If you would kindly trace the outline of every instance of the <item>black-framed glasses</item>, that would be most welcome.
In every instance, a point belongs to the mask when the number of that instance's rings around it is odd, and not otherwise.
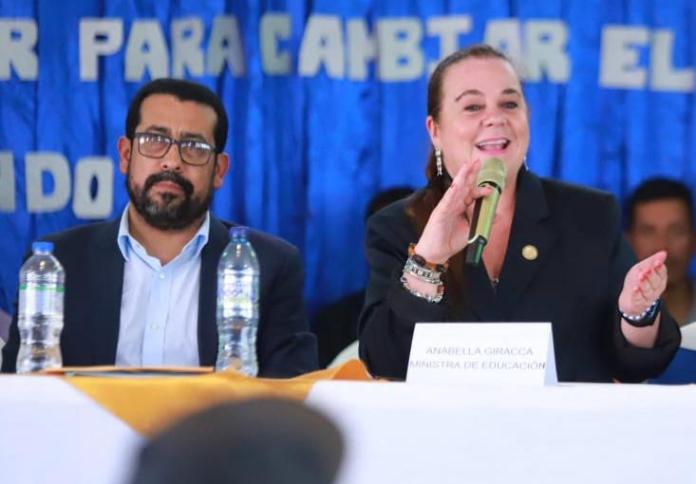
[[[134,133],[134,139],[139,153],[145,157],[159,159],[164,157],[168,152],[173,144],[177,145],[180,157],[183,162],[192,165],[199,166],[207,164],[215,152],[215,148],[211,145],[203,141],[195,139],[188,139],[176,140],[160,133],[144,132]]]

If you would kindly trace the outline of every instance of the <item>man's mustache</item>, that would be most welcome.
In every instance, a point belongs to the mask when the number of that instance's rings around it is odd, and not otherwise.
[[[186,195],[192,195],[194,187],[193,187],[192,183],[176,172],[170,171],[164,171],[149,176],[146,180],[144,185],[143,192],[146,193],[157,183],[166,181],[175,183],[180,186]]]

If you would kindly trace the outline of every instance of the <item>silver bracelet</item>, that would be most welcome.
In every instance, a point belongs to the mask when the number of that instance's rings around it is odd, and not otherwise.
[[[425,300],[431,303],[438,303],[442,301],[444,294],[444,285],[442,281],[438,281],[436,284],[437,288],[437,294],[433,295],[424,294],[412,288],[408,283],[405,273],[402,273],[400,280],[404,289],[405,289],[411,294],[417,297]]]
[[[441,281],[441,277],[442,273],[440,272],[429,269],[420,265],[411,257],[409,257],[406,262],[403,271],[405,273],[411,274],[418,279],[427,283],[436,284]]]

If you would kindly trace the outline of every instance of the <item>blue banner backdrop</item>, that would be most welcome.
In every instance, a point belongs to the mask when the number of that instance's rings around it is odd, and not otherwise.
[[[220,94],[231,117],[228,151],[234,163],[223,188],[217,192],[213,207],[217,215],[280,235],[301,247],[306,263],[306,294],[311,309],[361,287],[367,275],[363,255],[363,213],[372,194],[395,185],[421,186],[429,142],[424,128],[426,83],[434,63],[458,47],[483,40],[502,48],[519,61],[531,110],[532,143],[527,163],[538,173],[613,191],[621,198],[644,177],[660,174],[681,178],[693,186],[695,179],[694,66],[696,62],[696,8],[691,0],[654,1],[624,0],[443,0],[439,1],[303,0],[231,1],[215,0],[0,0],[0,307],[10,311],[22,256],[32,240],[51,232],[93,220],[117,216],[127,202],[123,176],[117,170],[116,140],[123,133],[127,103],[138,88],[153,77],[178,76],[202,82]]]

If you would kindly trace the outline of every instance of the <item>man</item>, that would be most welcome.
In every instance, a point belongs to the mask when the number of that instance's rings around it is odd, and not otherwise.
[[[628,199],[626,208],[627,238],[640,260],[662,249],[667,251],[666,265],[668,270],[668,278],[667,287],[662,297],[669,311],[681,326],[696,321],[696,293],[693,282],[689,277],[689,265],[696,248],[696,233],[694,229],[693,206],[692,194],[689,188],[681,182],[664,178],[653,178],[642,182]]]
[[[130,202],[118,220],[75,228],[46,238],[54,242],[56,255],[66,270],[65,312],[61,346],[64,366],[112,364],[123,366],[179,365],[183,366],[214,365],[217,353],[216,300],[218,260],[228,241],[228,226],[208,212],[214,189],[221,187],[230,160],[224,152],[228,128],[227,116],[218,96],[203,86],[182,80],[160,79],[143,86],[131,103],[126,120],[126,135],[118,140],[119,168],[125,175]],[[257,339],[259,376],[293,376],[317,368],[315,337],[308,331],[303,302],[303,275],[299,253],[295,247],[275,237],[253,230],[248,234],[260,263],[260,315]],[[4,350],[3,371],[14,371],[19,342],[16,316],[10,329],[10,338]]]

